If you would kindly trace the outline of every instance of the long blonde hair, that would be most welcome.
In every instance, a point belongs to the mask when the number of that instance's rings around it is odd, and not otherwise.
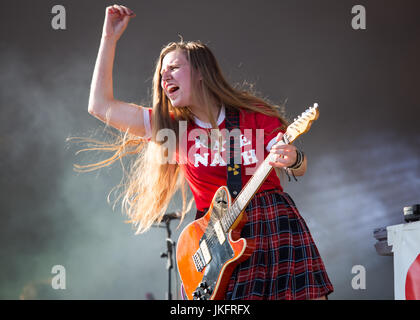
[[[162,157],[167,156],[167,149],[163,145],[162,141],[157,141],[156,136],[161,129],[172,129],[176,134],[178,144],[179,126],[179,120],[193,121],[194,116],[188,106],[174,108],[161,87],[161,72],[162,61],[166,54],[175,50],[181,50],[185,55],[191,66],[191,82],[193,86],[192,94],[206,112],[213,128],[217,129],[216,121],[211,111],[211,106],[222,105],[242,111],[253,111],[279,118],[282,124],[281,130],[286,128],[287,122],[283,116],[281,107],[268,103],[249,91],[238,90],[233,87],[226,81],[213,54],[206,45],[198,41],[182,41],[170,43],[162,49],[157,61],[153,81],[152,135],[150,141],[131,135],[126,132],[118,137],[115,143],[106,143],[84,138],[74,138],[90,143],[89,147],[78,151],[97,150],[115,151],[114,155],[108,159],[97,163],[83,166],[75,164],[75,170],[84,172],[98,169],[109,165],[129,154],[134,154],[138,155],[127,173],[127,182],[118,186],[125,188],[116,200],[122,199],[122,211],[126,213],[137,230],[136,234],[144,232],[150,228],[153,224],[161,222],[164,215],[172,198],[177,191],[181,191],[183,197],[181,216],[181,222],[191,207],[191,202],[187,205],[187,190],[186,182],[179,165],[162,161]],[[202,81],[198,81],[196,77],[197,73],[192,71],[199,71]]]

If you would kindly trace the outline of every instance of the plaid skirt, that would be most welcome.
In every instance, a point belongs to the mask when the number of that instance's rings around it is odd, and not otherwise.
[[[294,202],[288,194],[277,190],[268,190],[256,194],[250,202],[246,209],[248,221],[242,230],[242,237],[256,239],[256,249],[248,259],[238,265],[232,274],[225,297],[226,300],[248,299],[257,300],[281,300],[315,299],[333,292],[333,287],[328,277],[325,267],[305,221],[300,215]],[[198,218],[202,212],[197,212]]]

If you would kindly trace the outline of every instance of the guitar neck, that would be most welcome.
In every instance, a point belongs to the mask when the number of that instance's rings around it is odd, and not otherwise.
[[[276,155],[271,153],[270,152],[261,165],[257,169],[253,176],[249,180],[245,186],[238,195],[230,207],[226,214],[222,217],[221,222],[223,227],[226,231],[230,229],[240,215],[245,209],[252,198],[270,173],[273,168],[268,162],[275,162]],[[316,102],[314,106],[308,109],[297,118],[295,118],[293,123],[289,125],[283,136],[283,141],[278,143],[288,144],[294,141],[300,135],[308,131],[313,121],[317,119],[319,115],[318,105]]]
[[[222,219],[222,224],[225,230],[229,230],[232,226],[238,217],[245,209],[252,198],[258,190],[270,173],[273,168],[268,162],[275,162],[276,155],[271,153],[269,154],[258,168],[254,174],[248,181],[244,187],[238,195],[234,201],[226,214]],[[286,144],[292,142],[289,140],[290,136],[285,133],[282,143]]]

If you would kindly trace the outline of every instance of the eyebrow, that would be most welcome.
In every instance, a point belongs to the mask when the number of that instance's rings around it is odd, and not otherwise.
[[[173,62],[166,65],[167,67],[178,66],[182,65],[182,63],[181,63],[177,61],[178,62]],[[161,66],[160,75],[162,75],[163,66],[162,68]]]

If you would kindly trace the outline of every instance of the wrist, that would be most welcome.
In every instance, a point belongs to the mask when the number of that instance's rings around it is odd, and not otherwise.
[[[118,41],[118,37],[114,35],[104,34],[103,33],[101,40],[103,42],[114,44],[116,44]]]
[[[293,170],[295,170],[299,169],[302,165],[305,157],[303,152],[298,149],[296,149],[296,160],[294,164],[288,167],[288,169]]]

